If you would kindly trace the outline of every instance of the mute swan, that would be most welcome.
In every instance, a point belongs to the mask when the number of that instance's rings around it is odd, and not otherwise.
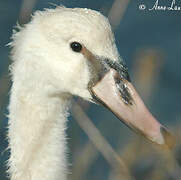
[[[104,105],[110,110],[127,125],[157,144],[171,146],[171,136],[165,128],[159,124],[149,112],[136,92],[130,81],[126,66],[123,63],[118,53],[109,22],[101,13],[89,9],[57,7],[56,9],[48,10],[41,12],[36,12],[31,21],[17,32],[13,33],[12,50],[11,56],[13,61],[10,69],[13,83],[11,88],[11,92],[9,108],[9,128],[8,132],[9,146],[11,153],[8,163],[9,167],[9,173],[11,180],[65,180],[67,172],[66,151],[66,138],[65,131],[69,105],[71,96],[73,95],[81,97],[89,101]]]

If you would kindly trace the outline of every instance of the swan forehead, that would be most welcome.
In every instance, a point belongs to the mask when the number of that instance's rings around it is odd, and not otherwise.
[[[105,56],[110,56],[115,53],[115,49],[114,40],[114,36],[112,32],[111,27],[107,18],[100,13],[96,11],[88,9],[76,8],[56,8],[56,9],[43,12],[38,18],[41,23],[42,31],[49,40],[53,40],[53,42],[61,43],[61,39],[68,42],[73,41],[78,41],[82,43],[90,50],[98,55]]]

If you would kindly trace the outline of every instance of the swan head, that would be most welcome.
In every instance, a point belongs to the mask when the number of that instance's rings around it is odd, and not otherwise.
[[[14,60],[14,66],[18,67],[13,69],[11,74],[19,74],[18,78],[27,81],[31,73],[31,85],[36,82],[37,87],[42,84],[49,94],[60,94],[65,93],[81,97],[89,101],[93,101],[106,107],[110,110],[122,121],[132,129],[141,134],[153,142],[161,145],[172,146],[173,138],[169,133],[149,112],[134,88],[130,81],[127,68],[120,57],[115,44],[114,36],[107,18],[97,11],[87,9],[75,8],[74,9],[61,7],[55,9],[35,13],[33,20],[13,36],[13,51],[12,55]]]

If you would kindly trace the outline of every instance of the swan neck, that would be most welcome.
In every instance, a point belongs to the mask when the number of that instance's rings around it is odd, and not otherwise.
[[[15,87],[14,83],[11,92],[10,102],[9,109],[9,128],[8,132],[9,146],[11,153],[9,161],[9,173],[12,180],[56,180],[60,179],[65,180],[67,168],[65,156],[66,148],[66,140],[65,131],[66,127],[67,111],[69,102],[69,98],[65,95],[53,96],[45,96],[42,92],[43,88],[38,92],[37,90],[33,90],[29,93],[22,88],[20,89]]]

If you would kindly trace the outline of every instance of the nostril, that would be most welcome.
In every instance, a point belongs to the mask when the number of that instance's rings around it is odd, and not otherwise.
[[[133,105],[133,99],[126,84],[125,83],[124,79],[121,78],[117,76],[115,78],[115,82],[116,86],[120,93],[121,97],[123,101],[126,105]]]
[[[115,83],[118,84],[122,83],[121,82],[121,78],[117,76],[113,79],[115,79]]]

